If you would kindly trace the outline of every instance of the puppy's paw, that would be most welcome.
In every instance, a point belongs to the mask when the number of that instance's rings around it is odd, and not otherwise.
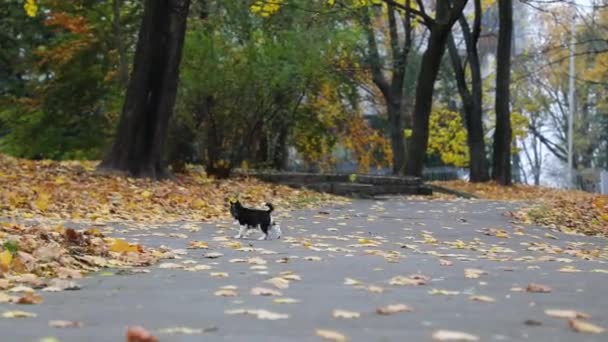
[[[234,236],[234,239],[241,239],[242,237],[242,235],[240,234],[238,234]]]
[[[258,239],[259,241],[266,240],[268,239],[268,235],[266,234],[265,234],[259,238]]]

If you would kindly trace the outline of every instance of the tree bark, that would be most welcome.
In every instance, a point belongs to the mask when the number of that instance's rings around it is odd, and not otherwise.
[[[164,148],[169,120],[173,112],[176,96],[179,74],[179,69],[187,21],[190,0],[146,0],[136,48],[133,70],[115,139],[111,149],[98,168],[102,171],[119,172],[136,177],[147,177],[158,179],[168,176],[167,166],[164,157]]]
[[[463,64],[459,55],[452,34],[448,39],[448,49],[456,80],[459,93],[463,104],[463,109],[467,131],[467,142],[469,150],[469,156],[470,182],[484,182],[489,180],[488,162],[486,157],[483,127],[483,112],[482,108],[483,98],[481,69],[477,45],[481,29],[481,0],[475,0],[475,14],[472,32],[465,17],[461,16],[459,20],[467,52],[468,61],[471,78],[471,87],[467,86],[465,71]]]
[[[497,54],[496,91],[495,98],[496,126],[494,134],[493,155],[492,179],[503,185],[510,185],[512,182],[511,167],[511,149],[512,131],[510,119],[510,88],[511,50],[513,23],[512,12],[512,0],[498,0],[499,16],[499,26]]]
[[[413,121],[413,132],[411,141],[408,147],[408,162],[405,167],[405,171],[406,175],[421,177],[423,169],[428,145],[429,131],[429,119],[432,108],[433,97],[434,93],[434,86],[441,64],[442,57],[444,53],[447,40],[453,24],[461,15],[467,0],[454,1],[454,5],[450,8],[447,1],[437,1],[436,18],[433,22],[428,24],[430,33],[426,49],[422,57],[421,67],[418,76],[416,91]]]

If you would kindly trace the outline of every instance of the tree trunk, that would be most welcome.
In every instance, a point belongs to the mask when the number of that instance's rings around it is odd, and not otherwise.
[[[144,12],[137,43],[132,74],[113,146],[98,168],[103,171],[118,171],[136,177],[165,178],[168,174],[167,167],[164,158],[164,148],[169,120],[174,109],[179,75],[179,69],[187,21],[190,0],[145,0]]]
[[[512,132],[510,118],[510,77],[511,55],[511,48],[513,24],[512,15],[512,0],[498,0],[499,14],[499,28],[497,54],[496,91],[495,98],[496,126],[494,134],[492,179],[503,185],[510,185],[512,182],[511,169],[511,148]]]
[[[481,28],[481,19],[482,15],[481,6],[481,0],[475,0],[475,15],[472,31],[470,28],[466,18],[462,15],[459,20],[467,52],[467,56],[471,78],[471,85],[470,90],[467,85],[465,72],[452,35],[448,39],[448,49],[453,68],[456,78],[458,89],[463,105],[463,109],[467,134],[467,142],[469,150],[469,156],[470,182],[484,182],[489,180],[488,162],[486,156],[483,126],[483,112],[482,108],[483,98],[481,70],[477,46]]]
[[[418,76],[415,99],[412,128],[413,130],[410,144],[408,146],[408,162],[405,168],[406,175],[421,177],[428,145],[429,131],[429,119],[432,107],[435,81],[439,71],[446,42],[451,26],[436,23],[432,25],[427,47],[422,57],[421,67]]]

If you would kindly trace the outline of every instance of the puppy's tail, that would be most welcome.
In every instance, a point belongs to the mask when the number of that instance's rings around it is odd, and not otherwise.
[[[270,213],[274,210],[274,206],[271,203],[267,202],[266,205],[269,209],[268,208],[267,212]]]

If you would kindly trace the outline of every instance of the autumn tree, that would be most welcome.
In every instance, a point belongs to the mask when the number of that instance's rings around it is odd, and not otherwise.
[[[481,0],[474,0],[474,14],[472,28],[464,13],[458,20],[466,51],[466,62],[463,61],[458,51],[453,33],[449,36],[447,44],[450,58],[462,104],[467,132],[467,142],[470,158],[469,162],[470,182],[483,182],[489,180],[488,162],[486,156],[483,123],[483,82],[481,74],[481,66],[478,48],[478,44],[481,32],[482,7]],[[467,75],[470,75],[470,81],[467,81]]]
[[[378,87],[384,99],[388,116],[390,137],[393,156],[392,165],[392,172],[397,175],[403,172],[406,159],[406,152],[404,128],[405,102],[404,84],[408,58],[412,48],[412,29],[411,14],[409,10],[397,10],[394,4],[388,3],[384,12],[388,23],[388,41],[383,48],[388,48],[390,63],[385,63],[381,57],[373,23],[370,16],[376,17],[373,7],[366,9],[362,16],[363,28],[366,34],[369,54],[368,58],[374,84]],[[403,43],[400,42],[399,27],[403,28]],[[411,8],[411,0],[405,0],[405,8]],[[387,68],[391,74],[387,77],[385,72]]]
[[[418,76],[415,95],[415,102],[412,120],[412,133],[411,142],[408,147],[408,160],[405,166],[405,175],[421,176],[423,170],[429,138],[429,119],[432,108],[435,82],[440,69],[448,38],[453,25],[461,15],[468,0],[440,1],[436,3],[435,14],[434,18],[427,12],[423,0],[416,1],[418,8],[416,9],[409,7],[391,0],[384,0],[385,2],[409,11],[418,16],[427,27],[429,32],[426,48],[423,54]]]
[[[179,74],[179,69],[190,3],[190,0],[146,0],[133,65],[133,69],[115,139],[111,149],[98,168],[103,171],[120,171],[138,177],[162,178],[167,176],[167,169],[164,157],[164,147],[168,129],[169,120],[172,115],[176,97]]]

